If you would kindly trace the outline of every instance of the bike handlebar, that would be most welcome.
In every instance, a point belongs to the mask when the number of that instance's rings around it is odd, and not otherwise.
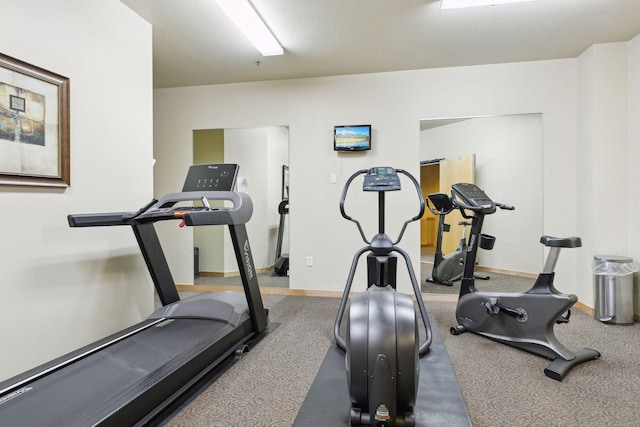
[[[497,207],[503,210],[515,210],[514,206],[498,202],[495,202],[489,199],[482,199],[482,203],[477,204],[473,205],[468,204],[462,201],[456,191],[452,191],[452,195],[451,200],[453,205],[460,210],[464,217],[468,219],[468,216],[464,214],[464,210],[467,210],[475,212],[480,212],[483,214],[491,214],[495,212]],[[474,204],[477,201],[473,200]]]

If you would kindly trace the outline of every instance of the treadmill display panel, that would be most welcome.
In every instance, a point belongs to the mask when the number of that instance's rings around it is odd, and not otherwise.
[[[183,187],[182,192],[199,191],[233,191],[236,181],[238,170],[238,164],[205,164],[203,165],[194,165],[190,167]]]

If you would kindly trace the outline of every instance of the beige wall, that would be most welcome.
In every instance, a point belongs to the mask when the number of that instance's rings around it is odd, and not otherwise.
[[[152,198],[152,81],[151,26],[117,0],[52,2],[47,0],[3,1],[2,8],[3,23],[0,27],[0,52],[70,78],[71,187],[59,190],[43,188],[0,186],[0,273],[0,336],[3,350],[0,355],[0,380],[96,340],[145,318],[153,308],[152,286],[131,230],[125,227],[70,229],[66,216],[70,213],[121,211],[135,210]]]
[[[284,81],[155,90],[155,151],[162,177],[155,177],[158,192],[190,156],[179,152],[188,142],[191,129],[206,127],[246,127],[276,123],[289,125],[290,147],[291,198],[297,201],[291,216],[291,288],[340,290],[344,284],[353,253],[362,245],[353,226],[339,216],[338,203],[343,183],[355,170],[377,164],[401,167],[417,175],[419,159],[420,118],[542,113],[544,141],[543,152],[544,202],[543,221],[548,233],[577,234],[577,225],[573,215],[558,215],[551,205],[560,201],[568,206],[575,206],[576,163],[566,160],[576,153],[576,117],[577,111],[576,59],[538,62],[307,79]],[[338,154],[332,150],[332,132],[334,124],[371,123],[373,127],[373,149],[369,152],[354,154]],[[562,267],[572,277],[567,290],[587,295],[591,284],[578,284],[575,279],[576,255],[566,257]],[[414,224],[402,242],[417,263],[419,248],[419,226]],[[414,206],[400,208],[387,217],[391,224],[397,224],[414,213]],[[225,98],[233,98],[239,107],[236,111],[226,108]],[[353,203],[366,212],[365,201],[358,202],[358,194],[354,194]],[[306,267],[306,256],[314,256],[314,267]],[[557,194],[556,188],[574,189],[566,194]],[[400,284],[407,286],[407,275],[401,272]],[[330,184],[330,174],[337,175],[337,184]],[[389,226],[389,233],[398,232],[399,225]],[[186,263],[181,267],[187,273],[191,267]],[[167,117],[172,117],[172,126],[166,126]],[[177,260],[179,254],[168,254]],[[177,275],[180,281],[189,277]],[[170,158],[175,166],[166,164]]]
[[[626,222],[627,246],[626,251],[621,249],[621,254],[633,257],[636,262],[640,261],[640,242],[638,238],[640,234],[640,223],[637,219],[635,213],[640,211],[640,170],[638,166],[640,162],[640,120],[636,120],[640,115],[640,36],[637,36],[628,43],[627,68],[627,79],[628,83],[627,94],[627,122],[626,126],[628,133],[627,145],[624,151],[627,161],[621,160],[622,167],[628,171],[627,181],[628,187],[626,196],[628,205],[629,215]],[[640,276],[636,272],[634,283],[634,313],[640,313]]]
[[[557,268],[563,291],[576,293],[586,305],[593,305],[590,260],[594,254],[611,253],[640,258],[637,221],[640,143],[640,42],[638,37],[627,43],[596,46],[576,59],[426,70],[175,89],[152,90],[151,27],[117,0],[52,2],[39,0],[3,3],[4,24],[0,27],[0,51],[71,78],[71,187],[65,190],[0,187],[2,230],[0,254],[2,272],[0,320],[3,349],[0,378],[5,378],[143,319],[153,309],[152,287],[131,231],[125,228],[69,229],[65,221],[67,213],[134,210],[154,195],[174,191],[192,160],[192,130],[289,125],[291,196],[297,203],[291,217],[291,287],[309,289],[341,289],[354,251],[362,245],[353,226],[340,217],[337,206],[342,185],[354,170],[375,165],[393,165],[418,174],[420,118],[541,113],[543,118],[543,223],[547,234],[577,234],[584,238],[585,248],[565,252]],[[331,136],[334,124],[372,123],[374,150],[365,154],[343,155],[332,152]],[[176,244],[169,254],[177,281],[190,282],[193,240],[184,233],[176,237],[173,227],[161,234]],[[417,264],[419,249],[418,224],[413,225],[403,243]],[[411,213],[400,207],[388,219],[394,221]],[[354,201],[354,209],[366,211],[365,202]],[[314,256],[314,267],[306,267],[305,256]],[[229,110],[227,100],[233,98],[238,109]],[[25,21],[38,32],[24,31]],[[338,176],[337,185],[328,181],[331,174]],[[636,280],[636,313],[640,305]],[[154,175],[151,157],[157,158]]]
[[[542,117],[542,177],[544,234],[580,235],[585,242],[585,248],[565,251],[557,268],[557,280],[563,291],[577,294],[584,304],[593,305],[590,259],[597,253],[606,252],[633,256],[639,247],[627,237],[632,227],[628,216],[622,212],[615,227],[616,232],[602,241],[600,227],[605,227],[592,207],[585,208],[584,203],[593,195],[583,181],[585,173],[595,173],[594,182],[604,179],[616,187],[615,193],[634,199],[632,191],[637,185],[629,183],[629,154],[636,153],[637,136],[626,135],[629,119],[626,103],[640,103],[636,98],[628,99],[629,89],[638,85],[635,75],[619,72],[628,62],[637,64],[637,42],[593,46],[597,53],[592,60],[590,51],[575,59],[320,78],[285,81],[155,90],[155,150],[158,158],[170,158],[180,163],[176,150],[188,137],[190,129],[205,126],[252,126],[276,123],[290,125],[291,194],[296,201],[296,212],[291,218],[291,288],[339,290],[343,286],[352,255],[361,244],[354,229],[340,217],[337,206],[342,184],[353,171],[378,164],[401,167],[417,174],[419,157],[419,119],[426,118],[540,113]],[[334,124],[371,123],[373,127],[373,149],[365,154],[337,155],[331,148],[331,132]],[[592,134],[598,151],[606,151],[610,161],[601,163],[598,155],[584,155],[585,134]],[[416,263],[418,258],[419,235],[417,224],[403,241]],[[583,102],[595,96],[593,107],[616,113],[602,115],[585,113]],[[612,135],[620,147],[610,151],[606,130],[616,126]],[[164,178],[156,182],[160,189],[174,168],[162,165]],[[233,98],[239,108],[231,111],[225,107],[225,98]],[[305,256],[314,256],[315,266],[306,268]],[[591,61],[598,73],[583,74]],[[398,220],[407,212],[399,210],[388,219]],[[613,75],[615,90],[604,96]],[[330,174],[337,174],[338,184],[329,184]],[[174,120],[170,129],[165,126],[168,116]]]

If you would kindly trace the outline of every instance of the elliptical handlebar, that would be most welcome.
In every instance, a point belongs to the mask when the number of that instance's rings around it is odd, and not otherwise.
[[[363,240],[368,244],[371,242],[367,240],[363,230],[359,222],[359,221],[353,219],[351,216],[347,215],[344,206],[345,201],[347,193],[352,181],[358,176],[367,172],[367,169],[361,169],[353,174],[347,181],[344,186],[340,200],[340,211],[342,216],[346,219],[355,223],[360,233]]]
[[[362,238],[367,244],[372,243],[366,237],[361,225],[358,220],[354,219],[346,213],[344,206],[348,190],[350,187],[353,180],[360,175],[370,173],[374,168],[370,169],[361,169],[350,176],[344,186],[340,200],[340,210],[342,217],[355,223]],[[415,186],[418,197],[420,207],[417,215],[406,221],[404,223],[397,239],[392,243],[395,245],[401,240],[408,224],[420,219],[423,215],[425,211],[425,202],[422,195],[422,191],[419,183],[410,173],[402,169],[395,169],[395,172],[400,173],[408,177]]]
[[[394,243],[394,245],[398,243],[401,239],[405,231],[408,224],[415,221],[421,219],[424,214],[425,210],[425,201],[423,197],[422,192],[420,185],[417,181],[414,176],[402,169],[396,169],[397,172],[401,173],[409,178],[413,183],[415,187],[420,205],[419,213],[412,218],[404,222],[403,226],[399,235],[397,239]]]
[[[424,215],[425,209],[425,204],[420,185],[413,175],[406,171],[402,169],[396,169],[396,173],[397,172],[401,173],[409,178],[413,183],[416,190],[417,195],[420,202],[420,206],[419,213],[411,219],[406,223],[415,221],[420,219]]]
[[[425,211],[425,203],[419,183],[411,174],[402,169],[396,169],[388,167],[378,167],[369,169],[362,169],[354,173],[347,181],[344,186],[340,201],[340,213],[346,219],[356,223],[362,238],[368,245],[362,248],[355,254],[351,267],[334,326],[334,335],[338,348],[346,351],[346,341],[340,334],[340,327],[359,259],[366,251],[372,252],[372,242],[367,239],[359,222],[347,214],[344,207],[346,196],[350,185],[357,176],[364,174],[368,174],[363,183],[363,191],[375,191],[379,193],[378,202],[378,221],[380,229],[376,236],[381,237],[388,244],[383,247],[387,250],[387,254],[393,251],[399,253],[404,259],[413,289],[421,319],[425,327],[425,340],[419,345],[418,352],[421,356],[428,352],[432,341],[431,329],[427,314],[410,258],[408,253],[395,245],[401,240],[408,224],[421,218]],[[383,232],[384,226],[384,194],[388,191],[400,190],[400,182],[397,172],[406,176],[413,182],[418,197],[420,208],[418,214],[404,222],[403,226],[395,243]]]

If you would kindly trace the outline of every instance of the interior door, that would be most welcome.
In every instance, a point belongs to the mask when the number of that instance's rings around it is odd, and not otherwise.
[[[440,161],[439,174],[439,191],[451,195],[451,185],[458,183],[475,183],[475,154],[469,154],[461,157],[444,159]],[[442,252],[445,255],[455,250],[459,245],[462,234],[463,226],[457,224],[462,221],[465,220],[457,209],[446,216],[446,223],[451,226],[450,231],[443,233]],[[467,228],[467,236],[469,229]]]
[[[420,172],[421,170],[420,184],[422,192],[423,198],[427,199],[428,194],[441,191],[439,189],[439,162],[434,162],[425,165],[421,165]],[[420,221],[421,239],[421,246],[436,246],[437,226],[438,218],[429,209],[425,209],[425,212]]]

